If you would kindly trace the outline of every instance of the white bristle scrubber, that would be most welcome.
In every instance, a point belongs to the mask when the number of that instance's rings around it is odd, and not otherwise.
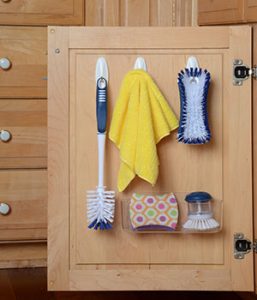
[[[213,218],[211,214],[205,214],[207,215],[203,215],[195,217],[194,216],[188,217],[188,220],[183,224],[183,228],[186,229],[191,230],[204,231],[216,229],[220,227],[220,224]]]

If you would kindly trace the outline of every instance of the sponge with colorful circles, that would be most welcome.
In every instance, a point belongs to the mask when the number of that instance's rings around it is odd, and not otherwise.
[[[158,230],[167,231],[174,231],[177,227],[179,211],[178,213],[178,205],[175,197],[173,193],[169,193],[156,195],[149,195],[134,193],[130,199],[129,210],[130,223],[133,230],[138,231],[160,231]]]

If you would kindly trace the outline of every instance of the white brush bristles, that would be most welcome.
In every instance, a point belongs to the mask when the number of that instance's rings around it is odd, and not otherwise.
[[[208,131],[206,130],[206,126],[204,122],[204,118],[203,99],[203,91],[205,83],[205,79],[206,77],[204,73],[199,77],[197,77],[198,83],[191,82],[191,77],[185,77],[184,82],[187,100],[186,115],[186,122],[184,126],[184,138],[187,140],[193,140],[197,139],[206,140],[208,137]]]
[[[95,220],[97,220],[97,223],[101,221],[112,223],[114,219],[115,201],[115,192],[113,191],[105,191],[104,188],[97,188],[97,190],[87,191],[87,219],[89,224],[91,223]]]
[[[220,225],[209,213],[208,215],[194,216],[189,216],[189,219],[183,224],[183,228],[187,230],[206,231],[210,230],[217,229],[221,226]]]

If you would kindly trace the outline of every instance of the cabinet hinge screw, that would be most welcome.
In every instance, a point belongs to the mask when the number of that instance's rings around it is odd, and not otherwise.
[[[253,242],[246,238],[243,233],[235,233],[234,236],[234,258],[237,259],[244,259],[245,255],[251,252],[252,251],[255,253],[257,253],[257,240],[254,240]]]
[[[244,85],[243,84],[243,81],[247,80],[250,76],[255,79],[257,79],[257,66],[253,66],[252,68],[249,67],[243,63],[243,60],[239,59],[234,59],[233,64],[233,85],[240,86]]]

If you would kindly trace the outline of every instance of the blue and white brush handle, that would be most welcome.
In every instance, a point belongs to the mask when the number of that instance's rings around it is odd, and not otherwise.
[[[105,78],[101,77],[97,80],[96,89],[96,108],[97,126],[98,148],[98,190],[104,190],[104,165],[105,147],[106,135],[107,113],[107,81]]]

